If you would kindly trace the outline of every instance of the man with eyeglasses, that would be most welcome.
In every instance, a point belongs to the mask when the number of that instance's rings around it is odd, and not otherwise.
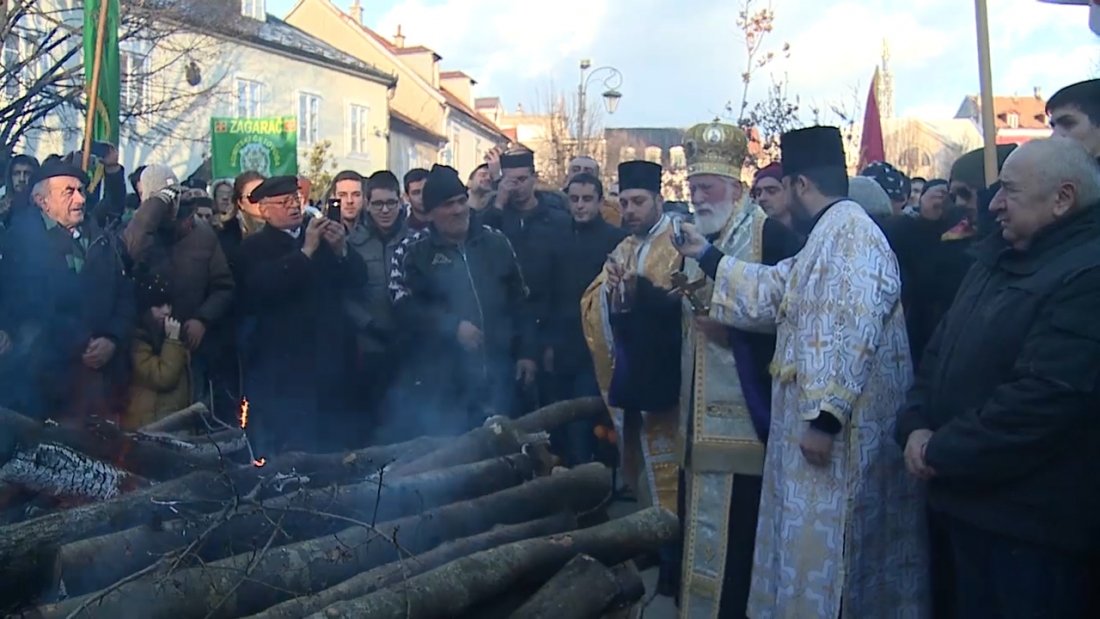
[[[89,415],[109,416],[122,411],[126,384],[126,347],[136,320],[132,283],[125,277],[118,239],[104,231],[86,211],[87,176],[78,168],[58,161],[43,165],[30,180],[30,195],[35,207],[15,211],[0,254],[0,357],[0,404],[32,417],[79,421]]]
[[[378,171],[364,181],[354,171],[337,175],[336,194],[342,201],[342,212],[349,227],[348,245],[365,263],[368,275],[364,295],[349,302],[349,309],[357,335],[360,375],[366,377],[361,383],[360,402],[373,418],[397,370],[396,339],[391,299],[389,294],[390,264],[396,249],[409,234],[406,217],[401,207],[399,181],[391,171]],[[345,195],[352,195],[361,192],[357,205],[355,200],[345,201]],[[352,209],[356,213],[349,222]]]
[[[350,411],[349,385],[354,382],[354,340],[346,302],[363,292],[367,278],[366,267],[357,253],[348,251],[347,234],[343,224],[323,218],[305,220],[296,177],[282,176],[267,179],[249,194],[267,225],[241,243],[238,269],[242,309],[255,325],[243,347],[242,353],[246,394],[252,410],[248,431],[258,455],[294,449],[309,451],[335,451],[354,445],[360,423]]]

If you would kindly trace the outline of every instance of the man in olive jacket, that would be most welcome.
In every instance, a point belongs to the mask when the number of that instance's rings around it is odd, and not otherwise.
[[[989,207],[1001,230],[976,244],[977,259],[927,348],[915,384],[898,421],[897,436],[911,473],[927,481],[930,507],[947,532],[953,554],[959,618],[978,619],[1001,617],[1083,617],[1087,590],[1087,557],[1100,540],[1100,482],[1095,455],[1100,447],[1100,421],[1095,404],[1100,393],[1100,325],[1095,318],[1100,299],[1100,171],[1082,146],[1063,137],[1028,142],[1008,157],[1001,174],[1002,186]]]

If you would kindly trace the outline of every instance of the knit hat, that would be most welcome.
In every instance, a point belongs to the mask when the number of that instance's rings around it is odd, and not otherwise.
[[[871,217],[887,217],[893,214],[890,198],[886,192],[874,179],[863,176],[858,176],[849,179],[849,188],[848,197],[860,205]]]
[[[423,205],[426,212],[431,210],[441,205],[445,202],[460,195],[468,195],[467,188],[460,178],[456,170],[448,166],[436,164],[432,167],[423,188]]]
[[[142,193],[141,198],[143,201],[156,194],[163,189],[179,184],[178,178],[170,168],[166,166],[158,164],[149,164],[141,174]]]
[[[754,177],[754,185],[761,180],[765,178],[771,178],[778,181],[782,181],[783,175],[783,170],[782,165],[778,162],[773,162],[757,171]]]
[[[142,272],[135,275],[135,294],[139,311],[143,311],[170,303],[171,299],[167,281],[158,274],[153,274],[146,272]]]
[[[892,201],[908,200],[911,192],[911,181],[891,164],[881,161],[876,161],[868,165],[860,172],[860,176],[873,178],[885,191]]]
[[[929,179],[923,187],[920,195],[922,196],[930,190],[938,186],[947,186],[948,182],[944,179],[937,179]]]
[[[995,179],[986,179],[984,167],[984,149],[975,149],[958,158],[952,166],[950,173],[950,180],[965,183],[976,190],[983,189]],[[1003,144],[996,147],[997,168],[999,172],[1008,156],[1018,146],[1015,144]]]

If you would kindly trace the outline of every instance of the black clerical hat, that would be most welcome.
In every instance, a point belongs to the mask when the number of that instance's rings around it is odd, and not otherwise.
[[[58,161],[49,161],[41,166],[33,175],[31,179],[31,187],[44,180],[56,177],[72,177],[77,179],[82,185],[86,186],[90,183],[87,175],[79,167]]]
[[[461,180],[456,170],[448,166],[438,164],[433,166],[429,173],[423,188],[423,206],[425,211],[430,211],[447,201],[460,195],[468,195],[466,186]]]
[[[662,167],[657,163],[639,160],[620,163],[618,167],[619,188],[620,192],[632,189],[642,189],[657,193],[661,192],[661,185]]]
[[[526,168],[534,168],[534,154],[529,151],[518,151],[513,153],[509,153],[502,155],[500,159],[501,169]]]
[[[285,176],[277,176],[266,179],[252,191],[249,196],[250,202],[257,203],[266,198],[295,194],[298,192],[298,179],[294,176],[287,175]]]
[[[794,176],[815,168],[835,168],[846,169],[846,161],[842,137],[839,128],[824,126],[815,126],[792,131],[781,135],[781,162],[785,176]]]

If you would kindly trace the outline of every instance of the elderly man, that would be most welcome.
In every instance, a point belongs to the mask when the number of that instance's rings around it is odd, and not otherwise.
[[[394,313],[403,328],[413,335],[403,393],[415,402],[397,422],[407,424],[404,434],[461,432],[481,423],[488,415],[512,413],[517,382],[530,386],[535,379],[537,350],[534,321],[529,311],[523,275],[507,237],[488,226],[472,224],[466,188],[453,168],[437,165],[431,169],[424,186],[424,209],[431,221],[428,231],[411,238],[390,285],[395,299]]]
[[[126,346],[134,328],[135,311],[132,285],[123,272],[122,253],[114,238],[86,216],[83,193],[88,179],[80,169],[61,163],[51,163],[41,167],[31,181],[31,197],[37,208],[16,211],[3,247],[0,262],[0,369],[3,379],[2,404],[30,416],[79,419],[92,414],[111,418],[125,409],[122,399],[126,385]]]
[[[687,224],[679,251],[698,260],[702,269],[715,279],[712,315],[724,324],[752,330],[777,329],[776,357],[773,361],[772,415],[765,465],[748,615],[756,618],[925,616],[927,574],[922,545],[923,522],[917,485],[907,478],[901,452],[886,439],[911,375],[896,260],[882,233],[858,204],[844,198],[848,191],[842,136],[836,127],[813,127],[784,134],[781,139],[784,180],[795,207],[814,223],[804,248],[794,257],[772,266],[752,263],[718,250]]]
[[[768,435],[771,378],[767,369],[774,352],[775,336],[731,329],[711,319],[707,305],[713,285],[694,259],[684,261],[682,276],[700,286],[693,294],[702,304],[683,303],[685,331],[681,348],[681,441],[688,446],[681,456],[687,496],[692,498],[682,513],[686,535],[681,610],[682,617],[705,617],[716,607],[721,617],[745,617],[763,467],[764,446]],[[698,230],[725,252],[755,263],[775,264],[797,252],[801,243],[796,235],[776,219],[772,219],[752,201],[741,198],[739,177],[749,144],[739,127],[714,122],[697,125],[686,131],[684,144],[689,184]],[[715,547],[727,549],[724,556],[712,552]]]
[[[1047,101],[1046,110],[1055,134],[1077,140],[1084,146],[1091,156],[1100,161],[1100,79],[1091,79],[1066,86],[1057,92]]]
[[[1002,231],[977,244],[978,259],[925,352],[925,358],[895,432],[911,474],[928,481],[929,506],[945,524],[954,558],[960,617],[1085,617],[1086,555],[1097,548],[1096,514],[1100,509],[1100,478],[1095,473],[1095,454],[1100,441],[1100,421],[1095,414],[1100,388],[1100,344],[1094,315],[1100,299],[1100,209],[1100,171],[1082,145],[1061,137],[1026,143],[1008,157],[1001,174],[1002,186],[990,205]]]
[[[257,205],[266,225],[241,243],[237,266],[241,298],[250,327],[242,352],[246,391],[253,410],[249,430],[257,448],[266,453],[295,449],[311,451],[345,449],[356,436],[348,431],[359,423],[345,418],[355,342],[345,303],[350,296],[362,294],[366,281],[366,268],[358,254],[348,251],[344,225],[324,218],[304,220],[297,180],[293,175],[268,178],[250,193],[250,200]]]

